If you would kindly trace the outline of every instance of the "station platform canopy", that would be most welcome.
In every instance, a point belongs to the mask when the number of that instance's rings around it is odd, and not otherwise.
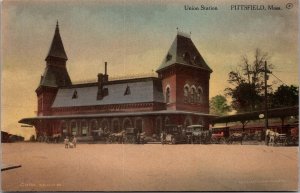
[[[264,117],[260,118],[260,116],[265,114],[265,111],[263,110],[259,111],[257,111],[242,113],[231,115],[217,117],[213,119],[212,120],[212,124],[222,123],[239,122],[244,122],[252,120],[255,120],[264,119]],[[268,118],[279,118],[283,119],[290,116],[297,116],[298,118],[299,112],[299,108],[298,106],[294,106],[292,107],[286,107],[280,108],[268,109]]]

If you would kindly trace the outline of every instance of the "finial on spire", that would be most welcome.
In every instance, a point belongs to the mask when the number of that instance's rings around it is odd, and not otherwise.
[[[59,26],[58,21],[57,19],[56,26],[56,30],[59,30]]]

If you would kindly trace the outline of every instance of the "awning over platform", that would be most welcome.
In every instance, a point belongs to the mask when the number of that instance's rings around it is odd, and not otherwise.
[[[214,115],[204,113],[200,113],[187,111],[177,111],[167,110],[163,110],[161,111],[156,111],[136,112],[113,112],[109,113],[89,114],[82,114],[62,115],[57,115],[41,116],[26,118],[20,120],[19,123],[33,125],[36,121],[45,120],[66,119],[73,119],[92,118],[113,117],[137,116],[166,115],[192,115],[208,117],[213,118],[217,117]]]
[[[222,123],[237,122],[239,121],[244,122],[242,121],[256,120],[260,119],[259,116],[261,114],[265,114],[265,111],[263,110],[259,111],[256,111],[244,113],[241,113],[233,115],[224,116],[218,117],[212,120],[212,123],[216,124],[217,123]],[[290,116],[298,116],[299,114],[299,108],[298,106],[295,106],[291,107],[286,107],[282,108],[270,109],[268,111],[268,118],[284,118]]]

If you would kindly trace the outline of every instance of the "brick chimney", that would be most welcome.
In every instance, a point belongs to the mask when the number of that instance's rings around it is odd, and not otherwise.
[[[107,62],[105,62],[105,72],[103,78],[104,78],[104,82],[108,82],[108,78],[107,69]]]
[[[97,100],[102,100],[103,98],[103,94],[104,96],[103,91],[103,75],[104,74],[100,73],[98,75],[98,89],[97,96]]]
[[[105,74],[101,73],[98,74],[98,85],[97,100],[102,100],[103,98],[104,97],[108,95],[108,89],[106,88],[104,88],[104,86],[108,81],[107,66],[107,62],[105,62]]]

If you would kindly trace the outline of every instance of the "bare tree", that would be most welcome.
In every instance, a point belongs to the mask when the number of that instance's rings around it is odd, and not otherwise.
[[[269,60],[268,54],[264,52],[257,48],[255,51],[254,58],[251,62],[247,55],[242,56],[241,62],[238,66],[238,68],[229,72],[229,76],[228,81],[231,85],[231,86],[225,89],[226,95],[231,96],[233,100],[231,105],[238,111],[246,111],[258,109],[260,107],[261,99],[262,94],[263,96],[264,74],[265,69],[264,62]],[[267,68],[268,70],[273,69],[273,65],[269,63]]]

